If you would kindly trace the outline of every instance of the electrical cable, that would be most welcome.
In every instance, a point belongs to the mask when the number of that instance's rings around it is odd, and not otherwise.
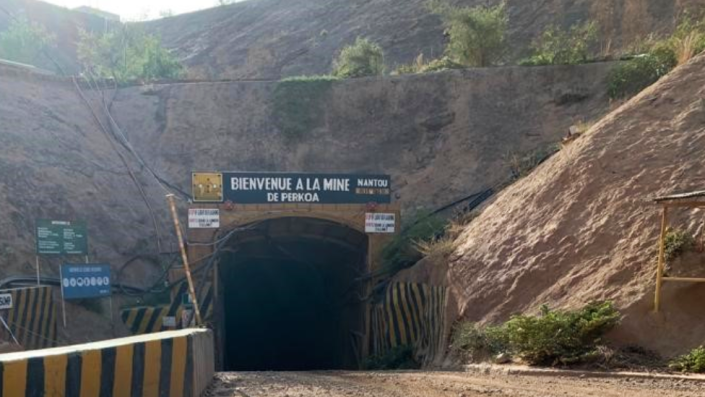
[[[112,139],[110,139],[108,131],[99,118],[85,95],[81,89],[77,81],[75,76],[72,76],[73,83],[79,95],[87,106],[96,122],[100,127],[114,151],[119,157],[127,170],[130,177],[137,188],[150,213],[150,215],[156,235],[158,252],[162,252],[161,245],[161,237],[154,210],[153,209],[144,190],[132,170],[124,156],[118,149]]]
[[[198,292],[204,290],[208,273],[215,265],[218,255],[217,255],[233,235],[238,231],[254,229],[265,221],[259,221],[261,222],[256,222],[249,225],[244,228],[237,228],[230,231],[223,237],[213,241],[216,244],[210,243],[210,245],[215,247],[206,264],[191,272],[194,274],[202,271],[206,273],[201,279],[195,290],[198,297]],[[191,324],[192,321],[195,314],[192,310],[189,316],[188,316],[186,324]]]
[[[12,287],[32,287],[37,286],[37,275],[29,275],[27,276],[13,276],[0,280],[0,289],[8,289]],[[61,286],[61,281],[58,277],[50,276],[40,276],[40,285],[54,286],[59,287]],[[111,283],[113,290],[119,290],[123,288],[132,292],[147,292],[145,289],[127,284],[121,283]]]
[[[142,167],[144,167],[157,182],[160,187],[164,190],[166,194],[173,194],[167,187],[174,186],[169,183],[163,183],[166,181],[156,173],[152,167],[147,164],[139,153],[138,153],[115,120],[110,109],[119,89],[116,81],[114,87],[115,93],[109,107],[105,100],[103,95],[103,108],[108,119],[111,130],[113,134],[121,144],[124,147],[132,154]],[[188,200],[190,199],[190,195],[187,194],[180,189],[175,189],[179,194],[183,196]],[[103,92],[103,90],[99,88],[94,75],[89,71],[87,71],[91,79],[95,82],[97,89]]]
[[[212,246],[217,245],[222,242],[228,239],[233,235],[238,232],[253,230],[257,228],[251,225],[248,226],[236,228],[230,231],[223,237],[215,241],[207,243],[193,242],[187,241],[187,245],[192,246]]]
[[[7,332],[9,333],[16,345],[20,345],[19,341],[17,339],[5,320],[1,314],[0,316],[0,320],[2,323]]]
[[[168,265],[164,269],[152,286],[147,289],[145,293],[130,293],[123,289],[120,289],[124,295],[131,296],[143,295],[147,293],[152,293],[156,294],[165,292],[169,288],[165,286],[163,281],[167,279],[169,270],[173,267],[179,254],[177,253],[165,253],[173,256]],[[120,280],[124,271],[132,264],[137,262],[138,259],[152,259],[156,256],[148,254],[138,254],[127,260],[118,270],[116,276],[116,280]],[[159,284],[164,287],[159,288]]]
[[[39,338],[45,341],[49,342],[53,345],[57,346],[60,345],[60,341],[58,339],[54,339],[48,338],[29,329],[18,324],[14,322],[9,322],[9,325],[13,326],[17,329],[23,330],[26,333]],[[17,344],[21,346],[18,342]],[[14,340],[14,336],[13,334],[13,338]],[[16,338],[15,341],[17,342]]]

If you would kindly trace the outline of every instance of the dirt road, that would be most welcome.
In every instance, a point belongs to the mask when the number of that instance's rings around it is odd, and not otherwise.
[[[403,372],[399,373],[361,372],[322,372],[290,373],[273,372],[269,373],[223,373],[218,375],[215,386],[209,397],[380,397],[483,397],[487,396],[538,397],[592,396],[601,397],[693,397],[705,395],[705,383],[682,380],[663,380],[632,378],[618,379],[601,379],[566,377],[541,377],[480,375],[456,372]]]

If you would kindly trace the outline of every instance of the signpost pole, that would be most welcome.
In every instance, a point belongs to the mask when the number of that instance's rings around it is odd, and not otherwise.
[[[196,326],[198,326],[202,323],[201,316],[191,273],[187,255],[176,210],[173,194],[168,194],[167,197],[173,219],[179,245],[188,283],[190,296],[193,303],[196,320]]]
[[[35,255],[36,273],[37,279],[37,283],[38,287],[41,283],[40,280],[40,262],[39,255]]]
[[[67,327],[66,310],[65,303],[64,290],[63,286],[61,286],[60,287],[61,293],[62,309],[63,325],[65,329]],[[64,268],[60,268],[60,281],[63,285],[63,281],[64,277],[63,273],[61,270]]]
[[[111,328],[114,333],[114,319],[113,306],[113,302],[112,293],[111,296],[109,298],[109,304],[110,320]]]

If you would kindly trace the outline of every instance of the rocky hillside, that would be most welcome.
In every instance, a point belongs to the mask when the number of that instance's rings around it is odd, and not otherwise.
[[[328,172],[383,172],[393,174],[396,195],[409,209],[419,205],[436,207],[478,191],[508,177],[507,153],[527,153],[557,142],[576,120],[602,115],[608,106],[603,83],[610,64],[594,64],[576,67],[512,68],[450,72],[419,76],[337,82],[312,96],[309,112],[321,115],[304,134],[294,138],[284,136],[274,119],[286,116],[287,109],[278,109],[272,95],[279,89],[276,83],[208,83],[162,85],[120,89],[111,108],[117,122],[146,161],[173,184],[188,192],[190,173],[195,170],[309,171]],[[1,216],[0,244],[6,254],[0,257],[0,277],[13,273],[30,273],[33,268],[33,225],[36,217],[88,219],[94,256],[118,264],[136,252],[156,251],[151,215],[125,167],[69,80],[35,75],[5,67],[0,72],[0,120],[3,149],[0,153],[0,201],[7,205]],[[166,219],[163,191],[129,154],[122,150],[160,219]],[[106,126],[99,95],[90,95],[95,112]],[[171,235],[168,223],[164,223],[162,234]],[[137,273],[135,282],[147,282]]]
[[[114,118],[148,164],[176,186],[188,191],[190,173],[195,170],[309,171],[326,172],[384,172],[393,175],[395,197],[408,209],[418,206],[438,207],[508,178],[507,154],[526,153],[554,145],[576,121],[605,114],[608,104],[604,82],[611,64],[593,64],[575,67],[503,68],[446,72],[426,75],[336,82],[312,93],[287,92],[277,83],[197,83],[148,86],[120,89],[111,105]],[[91,109],[83,102],[70,79],[34,74],[22,69],[0,66],[0,200],[4,209],[0,214],[0,277],[34,274],[34,225],[37,218],[87,220],[91,260],[111,263],[117,272],[136,254],[157,252],[157,236],[161,237],[162,251],[176,251],[163,191],[146,169],[103,132],[91,111],[107,126],[101,92],[86,90]],[[276,120],[293,115],[275,99],[279,94],[308,103],[307,111],[317,116],[304,133],[295,137],[285,135]],[[144,257],[131,265],[129,272],[119,274],[120,281],[145,286],[153,284],[162,270],[159,261]],[[42,274],[57,275],[59,262],[68,258],[42,260]],[[68,340],[79,340],[85,331],[80,321],[70,324]],[[108,330],[92,333],[92,337],[113,335]],[[104,92],[106,104],[114,97],[111,90]],[[146,203],[134,180],[147,195]],[[155,232],[152,215],[158,224]]]
[[[94,31],[104,31],[106,27],[103,19],[87,14],[72,11],[68,9],[44,2],[33,0],[0,0],[0,32],[4,31],[15,18],[24,18],[42,25],[52,34],[56,37],[55,45],[48,50],[49,57],[43,55],[39,58],[36,66],[56,72],[62,71],[68,74],[74,74],[80,71],[76,53],[76,45],[79,40],[79,30]]]
[[[248,0],[230,5],[144,23],[145,28],[160,35],[168,48],[172,49],[191,71],[190,78],[223,79],[264,79],[273,80],[288,76],[329,73],[332,61],[340,49],[360,36],[366,36],[379,43],[384,48],[390,68],[410,62],[422,52],[427,59],[441,56],[444,46],[443,27],[439,18],[429,13],[425,6],[426,0],[352,0],[343,2],[331,0]],[[574,0],[508,0],[509,24],[509,49],[505,61],[512,63],[525,56],[532,40],[552,24],[568,26],[580,21],[593,20],[599,22],[602,33],[602,50],[616,52],[639,38],[671,31],[677,16],[687,10],[698,10],[705,7],[705,0]],[[94,30],[104,29],[104,22],[97,18],[34,0],[0,0],[0,31],[6,28],[10,18],[8,14],[23,15],[44,25],[60,39],[50,53],[68,73],[77,73],[76,48],[79,29]],[[452,0],[457,5],[487,4],[488,0]],[[55,70],[53,63],[43,59],[40,66]]]
[[[574,307],[595,299],[613,299],[625,315],[623,324],[612,338],[655,349],[668,357],[701,344],[705,330],[705,315],[701,303],[705,298],[705,285],[665,283],[662,314],[652,313],[660,210],[650,199],[656,196],[704,189],[705,169],[702,155],[705,151],[705,54],[679,69],[602,120],[587,133],[541,166],[531,175],[508,188],[471,223],[457,241],[458,247],[447,269],[434,267],[427,261],[411,272],[444,281],[453,289],[461,316],[469,320],[490,323],[506,319],[513,313],[536,311],[541,304],[562,307]],[[701,250],[703,226],[702,210],[675,212],[672,225],[695,234]],[[701,277],[705,275],[704,256],[695,252],[695,260],[670,263],[669,273]]]
[[[441,56],[444,46],[443,27],[439,18],[429,13],[425,6],[427,0],[352,0],[343,2],[332,0],[250,0],[235,4],[148,23],[147,28],[160,34],[168,47],[174,49],[196,77],[242,79],[276,79],[287,76],[329,73],[333,58],[344,45],[351,43],[359,36],[366,36],[379,43],[385,51],[387,63],[392,67],[410,62],[422,52],[428,59]],[[675,1],[653,0],[508,0],[509,24],[509,50],[506,61],[514,62],[526,55],[532,40],[552,24],[567,26],[587,20],[600,22],[603,40],[601,46],[608,51],[617,51],[641,37],[672,31],[677,16],[685,10],[695,10],[705,6],[705,0],[681,0]],[[487,4],[487,0],[454,0],[454,4],[465,5]]]

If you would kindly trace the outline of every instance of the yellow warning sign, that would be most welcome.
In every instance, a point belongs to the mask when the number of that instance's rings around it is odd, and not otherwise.
[[[222,173],[192,173],[192,194],[193,202],[223,202],[223,177]]]

